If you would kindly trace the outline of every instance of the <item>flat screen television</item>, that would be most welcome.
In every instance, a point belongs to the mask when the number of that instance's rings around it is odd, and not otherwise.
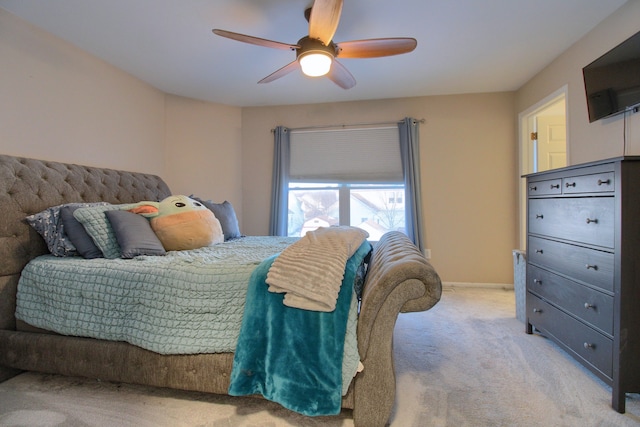
[[[628,39],[583,68],[583,75],[586,93],[589,118],[590,122],[621,113],[640,105],[640,31]]]

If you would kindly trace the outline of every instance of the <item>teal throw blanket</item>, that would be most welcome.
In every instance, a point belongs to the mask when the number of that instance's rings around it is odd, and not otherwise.
[[[335,310],[331,312],[311,311],[285,306],[283,302],[284,294],[269,292],[265,281],[268,271],[276,256],[271,257],[261,263],[251,276],[240,334],[235,353],[229,394],[236,396],[259,394],[291,410],[309,416],[337,415],[340,411],[342,396],[342,363],[347,322],[357,270],[371,249],[370,243],[365,241],[348,261]]]

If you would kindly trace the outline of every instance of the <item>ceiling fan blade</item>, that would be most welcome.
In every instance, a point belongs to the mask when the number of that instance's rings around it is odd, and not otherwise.
[[[412,38],[381,38],[379,39],[371,39],[351,41],[337,43],[337,56],[341,58],[371,58],[389,56],[407,53],[413,51],[417,45],[416,39]]]
[[[326,45],[330,43],[336,31],[338,26],[343,5],[343,0],[315,0],[310,12],[309,21],[309,37],[313,39],[317,39]]]
[[[353,87],[356,85],[356,81],[354,77],[341,63],[334,59],[331,66],[331,69],[328,74],[327,77],[336,84],[345,90]]]
[[[217,35],[238,41],[265,47],[287,50],[294,50],[300,48],[300,46],[265,39],[242,34],[224,30],[218,29],[212,29],[213,33]]]
[[[268,76],[264,78],[258,82],[259,84],[271,82],[284,76],[299,68],[299,64],[297,59],[274,72]]]

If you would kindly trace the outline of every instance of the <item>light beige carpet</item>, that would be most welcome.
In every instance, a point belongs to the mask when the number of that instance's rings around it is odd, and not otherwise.
[[[515,300],[513,290],[457,288],[445,290],[441,303],[428,312],[400,315],[396,326],[395,347],[398,390],[391,427],[456,426],[640,426],[640,396],[634,393],[627,398],[627,414],[619,414],[610,407],[611,389],[583,368],[550,341],[538,335],[525,335],[523,324],[515,318]],[[235,398],[119,384],[31,373],[26,373],[0,384],[0,426],[210,426],[215,427],[352,426],[351,412],[347,411],[336,417],[307,418],[288,411],[271,402],[252,398]]]

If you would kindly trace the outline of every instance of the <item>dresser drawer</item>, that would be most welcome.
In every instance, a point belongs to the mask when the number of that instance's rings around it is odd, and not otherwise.
[[[588,197],[584,198],[559,198],[529,199],[528,221],[530,233],[538,234],[611,248],[614,248],[614,233],[615,201],[614,197]]]
[[[537,295],[597,328],[608,335],[613,336],[613,296],[608,295],[557,275],[548,271],[531,265],[527,270],[527,289]]]
[[[614,172],[604,172],[601,173],[577,176],[562,178],[562,190],[564,194],[573,194],[599,192],[614,192]]]
[[[559,179],[548,180],[533,182],[529,183],[528,188],[528,195],[532,196],[553,195],[562,193],[562,179],[558,178]]]
[[[579,281],[613,292],[614,270],[614,257],[613,253],[596,250],[531,236],[529,236],[527,255],[529,262]]]
[[[594,367],[608,378],[612,378],[612,372],[613,344],[612,340],[541,299],[531,293],[527,293],[527,314],[528,322],[544,333],[551,335],[566,346],[566,348],[572,355],[581,359]]]

